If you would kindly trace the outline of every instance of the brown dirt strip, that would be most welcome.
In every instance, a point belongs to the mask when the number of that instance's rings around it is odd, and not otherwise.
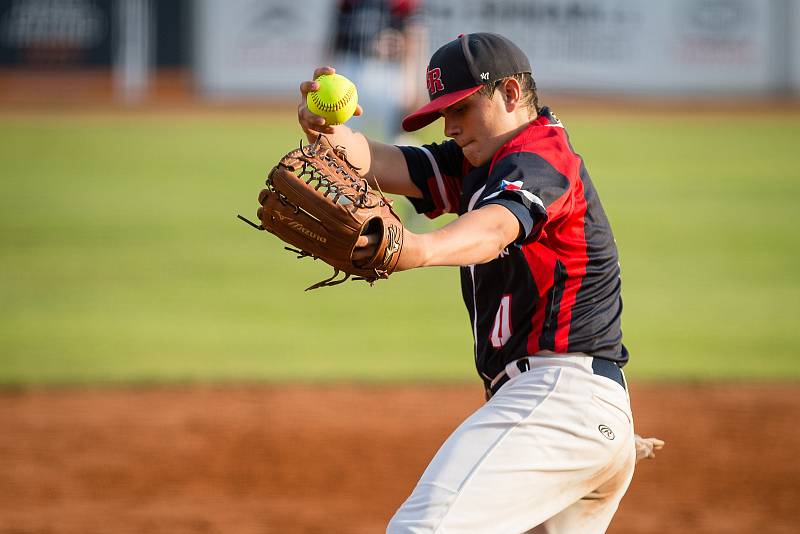
[[[0,534],[253,533],[381,532],[445,437],[481,400],[481,389],[472,386],[376,387],[344,386],[228,387],[26,390],[0,392]],[[796,459],[800,438],[795,416],[800,412],[800,385],[714,385],[698,386],[642,384],[633,386],[632,396],[639,433],[659,436],[669,443],[655,460],[642,463],[609,533],[794,533],[800,523],[800,463]]]

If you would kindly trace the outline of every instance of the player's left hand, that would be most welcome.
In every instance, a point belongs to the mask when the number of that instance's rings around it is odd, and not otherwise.
[[[416,234],[410,231],[406,228],[403,228],[403,246],[400,252],[400,256],[395,267],[394,271],[402,271],[424,266],[425,264],[425,234]],[[355,266],[359,266],[368,261],[375,256],[377,249],[381,242],[381,237],[379,233],[362,234],[357,240],[351,259]]]
[[[365,262],[374,257],[377,252],[377,248],[380,243],[380,234],[376,233],[369,234],[362,234],[357,240],[352,256],[353,263],[357,266],[364,262]]]

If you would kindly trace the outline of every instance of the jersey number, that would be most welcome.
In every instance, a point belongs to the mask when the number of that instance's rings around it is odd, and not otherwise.
[[[511,294],[506,294],[501,298],[490,339],[493,347],[497,349],[502,348],[511,336],[510,308],[511,304]]]

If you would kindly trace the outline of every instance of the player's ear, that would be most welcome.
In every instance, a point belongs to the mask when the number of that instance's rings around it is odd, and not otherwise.
[[[511,77],[506,79],[502,85],[502,95],[508,111],[513,111],[518,105],[522,95],[522,89],[518,81],[515,78]]]

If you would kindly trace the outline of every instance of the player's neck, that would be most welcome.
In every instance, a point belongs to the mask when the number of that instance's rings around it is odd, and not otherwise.
[[[531,119],[526,116],[525,118],[517,123],[516,126],[509,130],[503,137],[503,145],[504,145],[516,137],[530,126],[531,122],[536,119]]]

